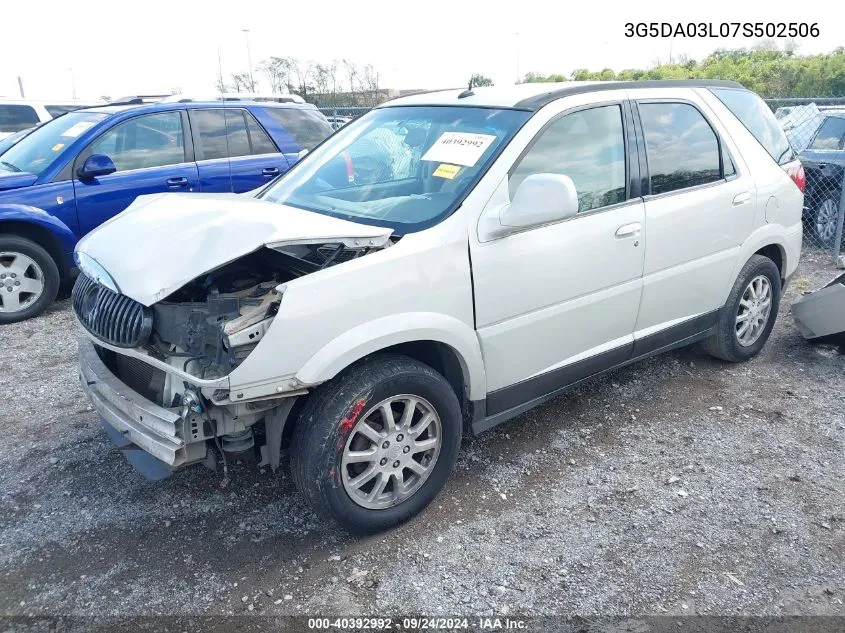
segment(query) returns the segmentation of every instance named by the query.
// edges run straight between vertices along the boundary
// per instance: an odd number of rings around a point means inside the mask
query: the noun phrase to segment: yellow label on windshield
[[[53,152],[57,152],[63,148],[64,146],[64,144],[62,143],[58,143],[51,148]]]
[[[453,179],[457,175],[461,168],[462,167],[450,164],[443,163],[439,165],[432,175],[439,177],[447,179]]]

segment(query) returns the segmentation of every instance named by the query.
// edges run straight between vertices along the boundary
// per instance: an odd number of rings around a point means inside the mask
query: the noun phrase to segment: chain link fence
[[[805,248],[828,252],[837,262],[845,249],[843,234],[843,219],[845,215],[845,135],[845,97],[825,98],[772,98],[766,100],[804,167],[806,180],[805,203],[803,214]],[[319,108],[335,129],[339,129],[369,111],[371,106],[332,106]]]
[[[845,145],[845,98],[820,98],[810,99],[775,98],[766,100],[804,167],[806,180],[805,198],[803,215],[805,247],[830,253],[837,262],[843,250],[843,218],[845,214]]]

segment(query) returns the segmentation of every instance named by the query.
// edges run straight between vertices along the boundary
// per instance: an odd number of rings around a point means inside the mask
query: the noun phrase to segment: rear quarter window
[[[287,108],[265,108],[266,113],[276,120],[294,139],[303,149],[311,150],[334,132],[333,128],[319,111],[309,109]]]
[[[721,101],[755,138],[778,164],[783,165],[795,159],[795,154],[774,115],[764,101],[754,93],[745,90],[725,88],[711,88],[711,92]]]
[[[36,111],[30,106],[19,104],[0,104],[0,132],[5,133],[11,133],[19,131],[35,126],[40,122]]]

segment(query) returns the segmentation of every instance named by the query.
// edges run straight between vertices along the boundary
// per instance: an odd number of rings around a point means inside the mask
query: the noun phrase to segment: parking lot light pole
[[[250,91],[255,93],[255,84],[253,76],[253,72],[251,59],[251,55],[249,41],[249,29],[243,29],[245,36],[249,67],[250,85]]]

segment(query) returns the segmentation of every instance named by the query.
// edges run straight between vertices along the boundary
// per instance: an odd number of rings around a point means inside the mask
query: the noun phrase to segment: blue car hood
[[[37,176],[27,172],[9,172],[0,170],[0,191],[8,190],[31,186],[36,182]]]

